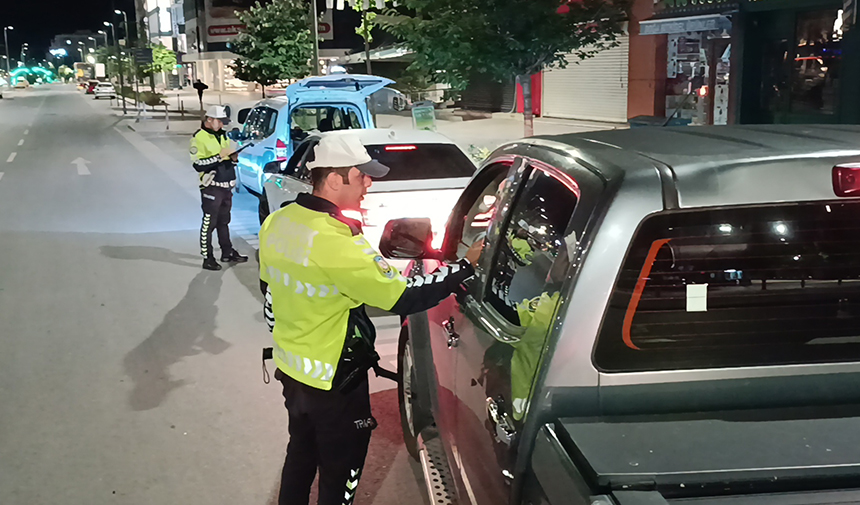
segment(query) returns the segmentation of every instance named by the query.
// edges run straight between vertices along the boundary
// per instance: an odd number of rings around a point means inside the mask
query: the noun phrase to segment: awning
[[[676,34],[691,32],[699,32],[719,30],[731,30],[732,24],[730,19],[724,15],[716,14],[706,15],[646,20],[640,22],[640,35],[647,35]]]

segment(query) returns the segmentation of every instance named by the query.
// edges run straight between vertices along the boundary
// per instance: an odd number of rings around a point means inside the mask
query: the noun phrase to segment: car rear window
[[[860,361],[860,203],[845,201],[660,213],[646,219],[636,234],[622,268],[605,315],[594,357],[596,366],[609,372]]]
[[[471,177],[477,168],[471,161],[457,146],[449,144],[391,144],[389,145],[374,145],[366,146],[370,156],[391,169],[388,175],[380,180],[385,181],[399,181],[421,179],[434,179]]]

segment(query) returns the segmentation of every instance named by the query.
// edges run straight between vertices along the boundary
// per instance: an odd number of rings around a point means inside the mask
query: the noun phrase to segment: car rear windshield
[[[372,145],[366,147],[370,156],[391,169],[388,175],[379,180],[384,181],[400,181],[420,179],[431,179],[471,177],[477,168],[471,161],[457,146],[450,144],[392,144],[390,145]]]
[[[860,203],[844,201],[660,213],[647,218],[641,225],[628,252],[605,315],[594,357],[596,366],[609,372],[860,361]]]

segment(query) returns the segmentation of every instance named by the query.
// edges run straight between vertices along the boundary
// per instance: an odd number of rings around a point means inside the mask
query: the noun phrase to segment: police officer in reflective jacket
[[[193,166],[199,175],[203,215],[200,237],[201,254],[204,256],[203,269],[218,271],[222,268],[213,255],[212,236],[213,229],[217,230],[222,262],[245,262],[249,259],[234,250],[230,238],[229,231],[232,203],[232,188],[237,184],[234,165],[236,155],[232,153],[229,142],[222,127],[229,122],[225,107],[213,105],[207,112],[200,129],[196,132],[191,141],[190,153]]]
[[[278,505],[308,504],[311,484],[319,470],[319,505],[351,505],[361,474],[371,434],[376,425],[370,409],[368,371],[380,359],[373,348],[375,329],[365,311],[365,304],[402,315],[424,311],[446,298],[475,273],[471,265],[480,253],[480,245],[473,246],[462,261],[442,267],[431,275],[407,279],[387,263],[362,235],[360,222],[344,217],[342,210],[358,210],[373,178],[384,177],[390,169],[371,158],[358,138],[348,131],[326,133],[315,148],[310,164],[313,194],[300,194],[296,200],[268,216],[260,231],[260,258],[261,280],[267,284],[264,313],[274,338],[273,356],[277,369],[274,376],[281,382],[289,419],[290,439],[282,475]]]

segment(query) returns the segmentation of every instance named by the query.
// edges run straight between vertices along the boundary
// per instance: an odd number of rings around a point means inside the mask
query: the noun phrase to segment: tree
[[[484,75],[499,81],[515,78],[522,85],[524,98],[525,136],[534,135],[530,76],[548,68],[563,68],[567,65],[566,54],[572,53],[581,60],[591,57],[602,50],[617,45],[617,38],[622,32],[631,0],[574,0],[564,5],[560,0],[463,0],[402,0],[400,10],[391,9],[375,20],[386,30],[401,38],[415,54],[413,65],[433,74],[436,70],[443,70],[442,78],[455,88],[462,90],[475,75]]]
[[[232,66],[238,79],[260,83],[263,88],[263,94],[265,98],[265,87],[280,80],[301,78],[307,76],[311,70],[310,62],[313,54],[313,46],[310,28],[310,15],[304,2],[300,0],[274,0],[262,6],[259,2],[247,11],[239,13],[239,19],[246,26],[231,44],[231,51],[238,55]]]

